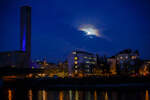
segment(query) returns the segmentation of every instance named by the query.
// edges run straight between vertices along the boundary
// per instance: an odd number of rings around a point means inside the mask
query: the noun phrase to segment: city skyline
[[[95,2],[91,2],[88,0],[85,2],[76,0],[76,2],[67,1],[67,5],[62,0],[61,3],[57,1],[48,1],[43,2],[39,1],[20,1],[2,0],[0,5],[3,5],[0,11],[2,15],[0,19],[2,23],[0,32],[1,42],[0,52],[6,51],[10,51],[19,50],[20,43],[20,23],[20,11],[20,7],[26,5],[32,6],[32,21],[31,34],[32,34],[31,38],[32,44],[31,51],[32,59],[38,58],[42,58],[47,57],[48,61],[52,62],[56,62],[65,60],[69,53],[76,49],[83,50],[94,53],[97,53],[101,55],[107,54],[107,56],[113,56],[118,52],[124,49],[130,48],[135,50],[139,50],[141,58],[146,59],[150,59],[150,52],[149,54],[150,49],[149,45],[150,41],[150,33],[149,29],[150,23],[149,15],[150,7],[148,6],[150,2],[142,1],[137,1],[133,2],[133,1],[108,2],[95,0]],[[87,30],[85,31],[79,30],[81,25],[91,25],[95,27],[104,38],[101,37],[91,36],[86,35]],[[43,3],[43,5],[39,7],[39,3]],[[94,5],[96,4],[96,6],[91,6]]]

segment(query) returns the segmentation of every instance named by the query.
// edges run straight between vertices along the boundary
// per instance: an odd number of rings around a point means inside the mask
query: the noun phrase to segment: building
[[[139,52],[136,50],[134,51],[130,49],[125,49],[127,50],[124,50],[120,52],[117,54],[116,53],[117,66],[117,70],[119,73],[122,72],[126,74],[136,73],[137,69],[137,66],[136,65],[138,64],[139,56]]]
[[[109,71],[111,75],[116,75],[117,73],[116,65],[118,64],[116,64],[117,62],[117,61],[115,57],[116,56],[111,56],[113,57],[109,57],[107,60],[107,62],[109,66]]]
[[[69,73],[80,74],[78,73],[89,74],[93,73],[93,69],[97,62],[96,55],[94,55],[94,54],[82,51],[73,51],[68,57],[68,61]]]
[[[139,75],[145,76],[150,74],[150,60],[143,60],[143,61],[139,69]]]
[[[27,6],[23,6],[22,8],[21,6],[20,14],[20,18],[21,16],[20,21],[20,33],[21,31],[20,40],[20,50],[26,52],[27,54],[27,59],[26,63],[27,61],[29,65],[30,63],[31,49],[31,7]]]
[[[27,63],[25,62],[27,58],[25,57],[27,57],[25,52],[21,51],[14,51],[10,52],[1,52],[0,55],[0,67],[17,68],[15,67],[20,68],[28,66],[27,65]]]
[[[20,50],[18,51],[2,52],[0,54],[0,67],[5,67],[5,66],[21,68],[27,68],[29,67],[31,62],[30,63],[31,49],[31,7],[27,6],[23,6],[22,8],[21,6],[20,15],[21,13],[20,18],[21,16],[20,20],[21,18],[20,23],[20,32],[21,30],[20,35],[21,33],[20,38]]]

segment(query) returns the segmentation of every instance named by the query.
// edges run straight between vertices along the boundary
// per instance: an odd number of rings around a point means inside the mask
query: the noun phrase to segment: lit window
[[[117,57],[117,60],[119,60],[119,57]]]
[[[95,56],[93,59],[96,60]]]
[[[95,62],[90,62],[93,64],[95,64]]]
[[[78,66],[75,66],[75,68],[78,68]]]
[[[76,54],[76,52],[72,52],[72,54]]]
[[[77,60],[76,62],[75,60],[74,64],[78,64]]]
[[[86,63],[91,63],[88,61],[86,61]]]
[[[89,59],[92,59],[90,56]]]
[[[17,66],[13,65],[10,67],[14,68]]]
[[[32,66],[32,69],[34,69],[34,66]]]
[[[78,58],[79,57],[74,57],[74,60],[77,60]]]
[[[86,55],[84,58],[87,59]]]
[[[123,59],[122,55],[120,58],[121,59]]]
[[[76,73],[79,71],[75,70],[75,74]]]
[[[135,59],[136,59],[136,56],[133,56],[130,58]]]

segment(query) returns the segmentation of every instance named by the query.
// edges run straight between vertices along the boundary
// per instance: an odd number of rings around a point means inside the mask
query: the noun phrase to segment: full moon
[[[93,36],[100,37],[99,31],[95,26],[90,24],[85,24],[87,25],[81,25],[79,26],[79,30],[85,32],[87,36]]]

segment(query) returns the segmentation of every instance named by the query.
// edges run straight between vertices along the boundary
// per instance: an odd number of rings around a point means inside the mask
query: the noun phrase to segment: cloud
[[[85,32],[87,36],[91,36],[102,37],[102,36],[99,31],[94,25],[88,24],[83,24],[79,26],[78,30]]]

